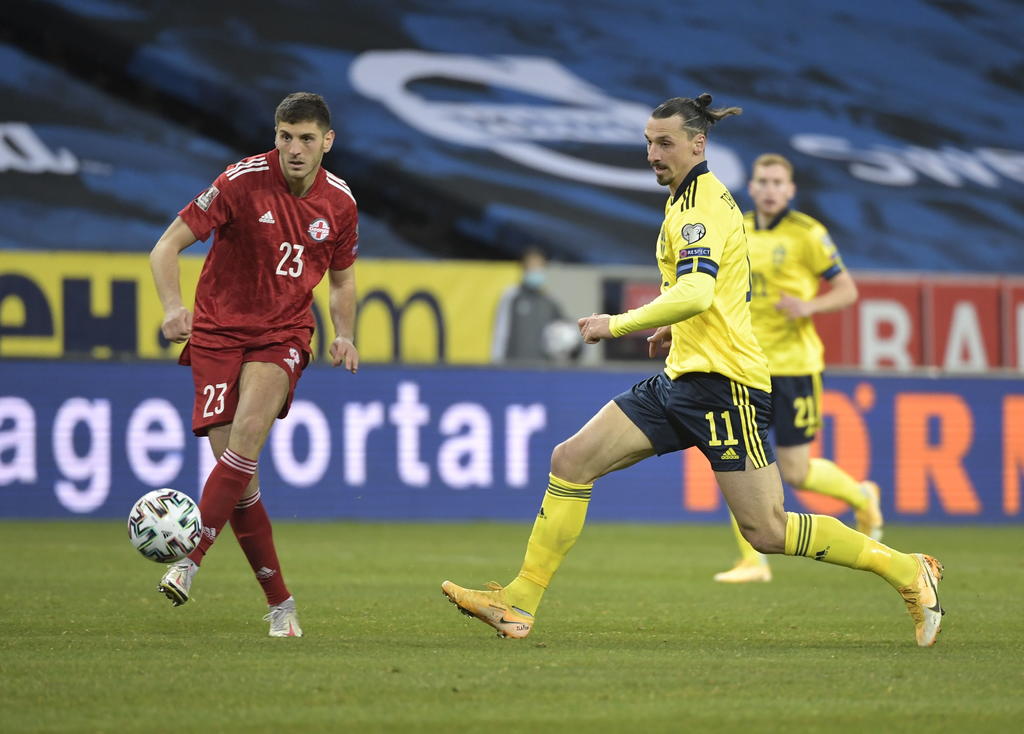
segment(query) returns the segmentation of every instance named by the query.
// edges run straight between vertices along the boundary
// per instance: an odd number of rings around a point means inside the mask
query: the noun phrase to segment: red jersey
[[[302,198],[291,194],[280,165],[277,149],[244,159],[225,170],[207,190],[178,213],[198,240],[205,240],[215,229],[214,242],[206,258],[197,286],[191,342],[204,347],[245,346],[297,341],[307,347],[315,324],[311,310],[313,288],[321,281],[327,269],[344,270],[354,263],[358,249],[358,218],[355,200],[346,182],[321,167],[310,190]]]

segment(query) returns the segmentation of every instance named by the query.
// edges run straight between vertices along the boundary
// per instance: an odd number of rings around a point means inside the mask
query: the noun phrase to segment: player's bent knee
[[[755,525],[751,524],[741,523],[740,528],[742,534],[756,551],[766,554],[776,554],[783,553],[785,549],[785,514],[774,513],[767,521]]]
[[[797,469],[780,464],[780,473],[783,481],[792,487],[797,488],[802,488],[806,480],[807,472],[806,466],[802,469]]]
[[[267,437],[269,430],[258,417],[252,416],[247,418],[237,418],[233,424],[228,446],[234,451],[249,458],[255,459]]]
[[[573,443],[570,439],[559,444],[552,450],[550,470],[554,476],[569,482],[584,484],[592,482],[595,477],[587,476],[584,465],[582,452]]]
[[[777,454],[777,464],[782,480],[786,483],[793,487],[798,488],[802,487],[809,469],[808,463],[804,460],[789,455],[784,447],[780,447]]]
[[[778,554],[783,553],[785,548],[784,537],[780,540],[769,532],[757,531],[745,537],[754,549],[763,554]]]
[[[567,440],[555,446],[552,451],[550,465],[551,469],[551,473],[560,478],[567,479],[564,473],[573,473],[573,457],[574,451]]]

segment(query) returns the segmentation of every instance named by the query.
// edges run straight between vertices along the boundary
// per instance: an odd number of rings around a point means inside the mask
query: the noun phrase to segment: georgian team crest
[[[325,218],[317,218],[310,223],[308,229],[308,234],[314,241],[321,242],[328,238],[330,234],[330,226]]]

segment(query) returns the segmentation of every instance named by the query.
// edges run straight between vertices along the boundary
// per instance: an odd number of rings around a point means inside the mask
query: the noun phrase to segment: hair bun
[[[698,95],[694,101],[697,107],[702,111],[707,108],[711,104],[712,100],[712,95],[708,93],[703,93]]]

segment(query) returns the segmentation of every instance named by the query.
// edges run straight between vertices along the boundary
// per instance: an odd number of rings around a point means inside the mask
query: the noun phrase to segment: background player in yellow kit
[[[740,112],[739,108],[711,109],[711,96],[705,93],[694,99],[672,98],[654,110],[644,129],[649,161],[659,183],[670,189],[656,254],[662,283],[661,294],[649,304],[619,315],[600,314],[578,319],[583,339],[589,344],[658,326],[655,340],[672,339],[664,371],[638,383],[603,406],[575,435],[554,448],[549,481],[518,576],[507,586],[479,592],[444,581],[441,590],[460,610],[495,628],[502,637],[524,638],[531,632],[542,597],[556,571],[582,531],[595,479],[651,456],[698,446],[712,465],[716,479],[747,540],[761,552],[799,555],[877,573],[900,592],[914,621],[918,645],[932,645],[939,630],[942,612],[935,589],[942,575],[941,563],[928,555],[900,553],[848,527],[832,517],[784,512],[781,480],[767,436],[770,401],[769,367],[749,324],[750,270],[741,212],[727,189],[708,169],[705,152],[709,128],[723,118]],[[629,589],[615,584],[609,593],[629,593]]]
[[[854,509],[858,531],[880,541],[883,521],[879,505],[879,488],[873,481],[858,481],[828,459],[810,457],[810,445],[821,426],[821,375],[824,368],[824,349],[811,317],[815,314],[839,310],[855,303],[858,289],[823,224],[789,206],[796,193],[792,163],[781,155],[768,153],[755,159],[748,188],[755,210],[746,213],[744,220],[750,254],[752,285],[751,316],[754,333],[769,362],[772,387],[772,420],[777,460],[783,480],[792,487],[842,499]],[[736,583],[772,580],[768,560],[744,539],[733,517],[732,525],[742,556],[734,568],[714,575],[715,581]],[[821,279],[830,281],[831,289],[819,294]]]

